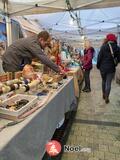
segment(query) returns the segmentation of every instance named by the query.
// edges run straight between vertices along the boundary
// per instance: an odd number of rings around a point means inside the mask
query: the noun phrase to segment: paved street
[[[110,97],[110,102],[109,104],[105,104],[104,100],[102,99],[101,84],[101,78],[99,72],[99,71],[94,68],[92,71],[91,78],[91,84],[92,92],[90,93],[86,93],[82,92],[80,96],[78,108],[77,113],[70,132],[66,145],[79,146],[82,148],[81,152],[64,153],[62,159],[63,160],[120,160],[120,86],[115,83],[115,81],[113,81],[112,85],[112,89]]]

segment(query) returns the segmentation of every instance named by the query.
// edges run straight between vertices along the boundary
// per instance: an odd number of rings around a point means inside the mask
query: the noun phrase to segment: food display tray
[[[29,95],[19,94],[15,94],[17,95],[13,96],[2,102],[2,106],[3,105],[9,104],[8,105],[11,103],[15,103],[13,102],[19,101],[23,99],[25,99],[29,101],[28,103],[19,109],[14,111],[12,111],[8,109],[0,107],[0,116],[1,118],[12,119],[18,118],[19,116],[31,108],[35,107],[35,106],[37,103],[37,98],[38,100],[37,96]]]

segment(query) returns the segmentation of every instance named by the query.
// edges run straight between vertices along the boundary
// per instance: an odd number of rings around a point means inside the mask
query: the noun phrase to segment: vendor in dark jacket
[[[5,72],[14,72],[22,70],[25,65],[27,64],[31,64],[33,58],[38,58],[41,62],[49,67],[54,70],[54,71],[59,73],[60,71],[59,67],[48,58],[46,54],[45,55],[43,49],[50,44],[51,38],[48,32],[46,31],[41,31],[38,35],[26,38],[23,38],[16,41],[11,45],[8,47],[2,58],[3,62],[3,68]]]
[[[114,57],[117,57],[119,62],[120,53],[120,49],[117,45],[117,39],[115,35],[113,34],[109,34],[106,36],[106,40],[102,46],[98,55],[97,63],[97,67],[100,71],[102,79],[102,87],[103,99],[105,99],[105,102],[108,103],[109,103],[109,97],[111,89],[111,84],[113,77],[114,79],[115,69],[116,71],[114,60],[111,53],[109,45],[109,42],[111,46],[114,54]]]
[[[94,49],[95,48],[91,47],[90,41],[88,40],[86,40],[84,46],[85,48],[84,53],[83,64],[84,74],[85,86],[82,91],[85,92],[91,92],[90,79],[90,72],[92,68],[92,61],[94,53]]]

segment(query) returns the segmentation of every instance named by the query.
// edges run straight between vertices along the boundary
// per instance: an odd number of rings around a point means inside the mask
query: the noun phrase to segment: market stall
[[[21,122],[15,125],[11,126],[10,125],[10,121],[0,119],[0,126],[2,126],[8,123],[9,123],[8,127],[3,129],[0,133],[1,142],[0,145],[0,156],[2,160],[11,160],[15,159],[26,160],[31,160],[36,159],[40,160],[43,156],[45,152],[45,145],[51,138],[58,124],[63,118],[65,113],[71,109],[72,105],[75,101],[74,91],[73,78],[68,78],[61,87],[52,93],[52,94],[46,103],[34,113],[32,114]],[[42,102],[38,103],[38,105]],[[11,125],[13,124],[15,123],[11,123]]]
[[[0,123],[0,137],[1,141],[0,146],[0,160],[41,160],[45,152],[45,146],[47,142],[51,139],[54,133],[60,122],[64,120],[65,113],[72,110],[75,107],[76,97],[79,98],[79,81],[82,81],[83,77],[82,71],[79,65],[72,67],[67,67],[60,63],[59,53],[59,45],[53,45],[53,48],[48,48],[48,53],[45,53],[50,57],[52,61],[57,62],[56,64],[60,67],[65,71],[65,75],[72,76],[71,78],[63,79],[57,82],[51,77],[44,77],[42,82],[40,77],[40,79],[28,80],[28,77],[32,75],[28,74],[27,77],[26,79],[26,73],[34,72],[24,71],[20,70],[20,74],[22,74],[22,80],[14,79],[4,84],[0,84],[0,95],[13,91],[13,98],[15,93],[19,98],[21,93],[24,98],[20,99],[22,100],[11,104],[11,102],[6,105],[4,101],[4,104],[0,98],[1,107],[0,116],[1,116]],[[38,4],[37,0],[29,2],[18,1],[12,0],[8,1],[4,0],[0,3],[0,7],[3,11],[6,16],[6,22],[8,39],[8,45],[12,44],[11,35],[11,22],[10,17],[18,15],[23,15],[37,13],[46,13],[64,11],[74,9],[91,7],[96,8],[96,5],[100,7],[105,6],[113,6],[116,2],[116,7],[119,2],[117,1],[113,3],[109,0],[105,1],[99,0],[94,0],[82,2],[79,0],[75,4],[74,1],[56,1],[52,0],[48,1],[44,1],[40,0]],[[32,104],[27,105],[27,109],[22,112],[17,112],[19,113],[9,115],[9,113],[13,113],[21,107],[21,103],[29,103],[29,99]],[[33,96],[36,96],[34,103],[31,102]],[[57,52],[53,52],[55,47],[57,47]],[[41,65],[43,75],[44,67]],[[1,112],[5,109],[7,110],[7,115],[6,112]],[[28,95],[31,96],[31,98],[27,99]],[[22,68],[24,63],[20,63]],[[23,26],[26,28],[26,26],[30,29],[27,25]],[[58,21],[55,25],[58,26]],[[52,54],[49,54],[49,49]],[[6,117],[8,119],[2,119]],[[68,55],[67,53],[65,59]],[[48,72],[49,75],[52,74]],[[7,96],[7,100],[9,99]]]

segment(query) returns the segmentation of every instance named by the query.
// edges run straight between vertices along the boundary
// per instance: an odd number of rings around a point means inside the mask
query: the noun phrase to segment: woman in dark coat
[[[98,55],[97,63],[97,67],[100,71],[102,79],[102,87],[103,99],[105,99],[105,102],[108,103],[109,103],[109,97],[111,89],[111,84],[112,80],[114,77],[116,68],[114,67],[116,67],[114,62],[114,58],[113,58],[111,53],[109,44],[111,45],[114,55],[114,57],[117,57],[119,61],[120,48],[117,45],[117,39],[115,35],[113,34],[109,34],[106,36],[106,40],[102,46]]]
[[[92,68],[92,60],[94,53],[94,49],[95,48],[91,47],[90,41],[86,40],[88,41],[85,41],[84,47],[85,46],[83,62],[83,68],[85,72],[84,73],[85,86],[82,91],[85,92],[91,92],[90,79],[90,72]]]

